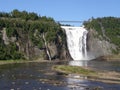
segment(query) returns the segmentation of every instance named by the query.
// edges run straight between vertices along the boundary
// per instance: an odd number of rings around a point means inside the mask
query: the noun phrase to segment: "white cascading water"
[[[87,60],[88,59],[87,56],[87,42],[86,44],[87,35],[88,31],[83,27],[77,27],[65,26],[61,26],[61,28],[65,29],[66,34],[67,38],[67,42],[68,48],[70,54],[74,61],[75,60]]]

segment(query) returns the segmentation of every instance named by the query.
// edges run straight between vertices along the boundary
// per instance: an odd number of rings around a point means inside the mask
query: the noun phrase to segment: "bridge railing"
[[[81,26],[84,21],[72,21],[63,20],[59,21],[56,21],[62,25],[75,26]]]
[[[65,23],[83,23],[85,21],[67,21],[61,20],[63,21],[58,21],[56,22]]]

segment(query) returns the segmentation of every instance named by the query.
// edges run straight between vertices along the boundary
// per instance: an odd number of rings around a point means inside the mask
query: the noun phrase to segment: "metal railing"
[[[83,21],[69,21],[61,20],[63,21],[58,21],[56,22],[63,23],[83,23]]]

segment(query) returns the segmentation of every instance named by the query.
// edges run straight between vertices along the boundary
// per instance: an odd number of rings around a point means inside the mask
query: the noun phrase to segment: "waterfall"
[[[49,60],[51,60],[51,56],[49,51],[48,48],[47,44],[44,33],[43,34],[43,39],[45,43],[46,51],[46,52],[48,56]]]
[[[87,35],[88,31],[83,27],[77,27],[65,26],[61,26],[61,28],[65,29],[66,34],[67,38],[67,43],[68,49],[70,54],[74,61],[75,60],[84,60],[88,59],[87,56],[87,41],[86,43]]]

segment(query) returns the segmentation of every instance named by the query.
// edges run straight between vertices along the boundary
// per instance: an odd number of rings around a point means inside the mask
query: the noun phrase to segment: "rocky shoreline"
[[[107,61],[120,61],[120,54],[116,55],[113,55],[101,56],[93,60]]]
[[[76,76],[77,76],[77,79],[83,79],[80,77],[86,77],[84,79],[96,81],[98,81],[111,84],[120,84],[120,73],[119,72],[109,71],[95,71],[90,68],[80,67],[78,67],[78,69],[81,68],[84,70],[88,70],[87,73],[87,74],[84,74],[83,70],[81,73],[81,71],[79,72],[75,72],[74,70],[73,66],[68,66],[71,68],[73,68],[73,69],[70,70],[69,68],[67,72],[66,70],[64,69],[68,67],[67,66],[64,66],[64,68],[62,67],[58,69],[59,68],[54,68],[54,70],[56,70],[58,72],[63,74],[64,75],[69,77],[69,75]],[[57,67],[61,66],[59,65],[57,66],[55,67]],[[86,73],[86,71],[84,72]]]

